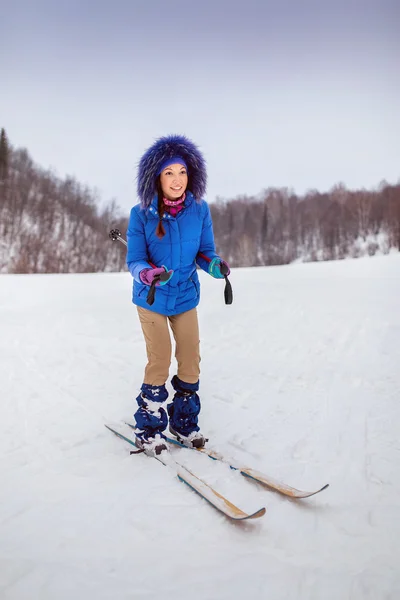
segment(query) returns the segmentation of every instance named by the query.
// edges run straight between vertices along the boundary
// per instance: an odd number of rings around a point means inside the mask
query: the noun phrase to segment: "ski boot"
[[[168,393],[164,385],[160,386],[152,386],[147,384],[143,384],[139,395],[136,399],[139,407],[134,416],[136,422],[136,426],[134,430],[136,438],[135,440],[136,446],[150,456],[158,456],[163,452],[168,452],[168,447],[165,436],[162,432],[167,428],[168,420],[166,412],[161,404],[168,398]]]
[[[201,406],[198,394],[196,393],[199,388],[199,382],[192,384],[184,382],[175,375],[171,381],[172,385],[176,392],[172,403],[167,406],[167,408],[170,420],[169,427],[170,432],[184,445],[195,448],[202,448],[205,444],[207,440],[201,432],[198,426],[198,416]]]
[[[168,452],[168,447],[164,436],[157,434],[153,437],[144,437],[144,432],[135,429],[135,443],[138,449],[139,449],[146,453],[147,455],[157,457],[163,452]]]
[[[169,424],[169,430],[172,435],[176,437],[179,442],[186,446],[195,448],[199,449],[204,447],[206,442],[209,440],[199,431],[192,431],[187,437],[177,432]]]

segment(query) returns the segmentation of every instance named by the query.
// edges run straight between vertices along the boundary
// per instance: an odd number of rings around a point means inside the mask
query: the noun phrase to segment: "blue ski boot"
[[[171,382],[175,392],[173,402],[167,406],[169,417],[169,430],[180,442],[187,446],[197,448],[202,448],[205,444],[207,440],[201,432],[198,423],[198,415],[201,409],[200,400],[197,392],[199,388],[199,382],[192,384],[184,382],[175,375]]]
[[[161,404],[168,398],[168,393],[164,385],[160,386],[152,386],[144,383],[141,388],[141,392],[136,399],[139,407],[134,416],[136,422],[135,433],[136,438],[135,442],[138,448],[142,450],[147,454],[151,456],[158,456],[163,452],[167,452],[168,448],[165,436],[162,432],[167,428],[168,420],[166,412]]]

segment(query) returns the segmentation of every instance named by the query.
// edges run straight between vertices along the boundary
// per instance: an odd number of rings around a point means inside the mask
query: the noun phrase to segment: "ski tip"
[[[239,516],[240,515],[231,515],[233,514],[227,515],[234,521],[240,521],[238,522],[255,519],[265,516],[266,510],[265,506],[257,511],[251,514],[243,513]]]
[[[329,487],[329,484],[326,484],[321,488],[313,492],[306,492],[300,493],[296,496],[293,497],[297,498],[296,497],[301,499],[302,498],[308,498],[316,495],[323,491]]]
[[[245,520],[258,518],[264,516],[266,512],[266,508],[264,507],[254,513],[249,515],[246,517],[244,518],[247,519]]]

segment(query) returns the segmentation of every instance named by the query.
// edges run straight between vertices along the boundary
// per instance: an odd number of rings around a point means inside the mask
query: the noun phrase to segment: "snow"
[[[0,458],[0,596],[1,600],[147,599],[236,600],[244,597],[296,600],[393,600],[400,597],[400,417],[400,254],[342,261],[232,270],[234,305],[223,305],[223,283],[201,273],[202,301],[199,310],[202,358],[201,389],[202,406],[201,425],[217,450],[244,464],[301,489],[315,489],[329,482],[329,489],[307,500],[291,501],[248,480],[227,466],[190,451],[177,448],[173,455],[246,512],[266,506],[266,516],[254,521],[233,524],[178,480],[169,469],[143,455],[129,456],[129,446],[106,430],[103,423],[118,425],[125,434],[132,435],[123,423],[132,417],[145,363],[145,348],[135,308],[131,304],[130,274],[40,275],[1,275],[0,280],[0,373],[1,389]]]

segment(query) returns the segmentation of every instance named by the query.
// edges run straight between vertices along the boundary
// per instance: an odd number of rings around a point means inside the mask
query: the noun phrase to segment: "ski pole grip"
[[[231,284],[227,276],[225,274],[225,287],[224,291],[225,305],[229,305],[233,303],[233,292]]]
[[[158,280],[158,279],[155,278],[151,284],[150,289],[147,296],[146,300],[147,302],[150,306],[153,305],[155,298],[156,284]]]
[[[229,305],[232,304],[233,300],[233,292],[231,284],[228,278],[227,274],[229,270],[226,264],[222,261],[220,263],[220,270],[225,279],[225,287],[224,292],[225,304]]]

